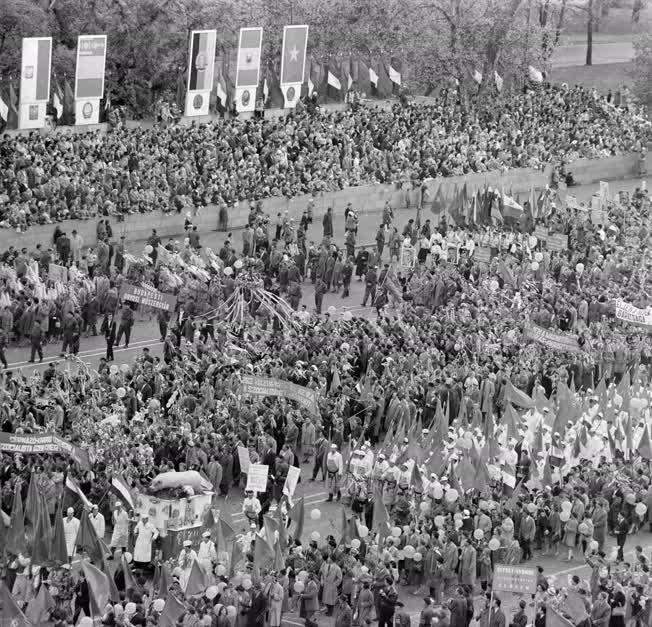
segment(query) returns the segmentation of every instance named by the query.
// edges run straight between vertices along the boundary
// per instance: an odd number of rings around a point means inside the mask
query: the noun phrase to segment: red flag
[[[274,570],[277,572],[281,572],[285,567],[285,560],[284,560],[280,544],[279,542],[275,543],[274,566]]]
[[[116,603],[120,603],[120,594],[118,590],[114,579],[109,570],[106,560],[103,560],[101,570],[106,576],[108,581],[109,591],[109,597],[112,602]],[[162,598],[166,598],[163,595]]]
[[[24,515],[25,521],[28,521],[35,525],[37,521],[39,504],[38,499],[38,488],[35,481],[36,473],[32,470],[30,473],[30,478],[26,500],[25,505],[25,510]]]
[[[543,470],[542,482],[542,486],[551,488],[553,484],[552,473],[551,467],[548,459],[546,459]]]
[[[510,439],[512,437],[518,439],[519,435],[518,430],[521,420],[513,406],[507,402],[503,416],[503,422],[507,430],[507,434]]]
[[[110,586],[107,575],[101,570],[84,560],[82,563],[82,567],[88,586],[91,614],[94,616],[102,616],[109,601],[110,593]]]
[[[153,592],[161,598],[166,599],[168,596],[169,590],[172,583],[172,577],[168,565],[165,563],[161,563],[159,570],[159,575],[157,579],[156,576],[153,585]]]
[[[85,508],[81,514],[79,534],[78,533],[77,544],[83,548],[89,556],[92,563],[101,565],[104,559],[104,552],[95,529],[91,523],[87,510]]]
[[[42,566],[50,564],[50,548],[52,540],[52,530],[44,494],[40,492],[36,493],[37,505],[36,522],[34,528],[34,538],[32,550],[32,564]]]
[[[236,565],[242,560],[243,555],[241,547],[239,542],[234,540],[233,542],[231,556],[229,573],[230,577],[234,575],[236,569]]]
[[[125,589],[132,589],[140,593],[144,592],[141,587],[136,580],[130,565],[127,561],[124,554],[123,554],[121,559],[124,578],[125,585]]]
[[[59,565],[68,563],[68,557],[63,522],[62,499],[60,499],[55,515],[55,523],[53,537],[49,556],[51,561]],[[104,604],[101,609],[102,613],[104,609]]]
[[[49,623],[50,613],[56,606],[54,601],[46,585],[40,585],[39,590],[36,596],[30,600],[24,614],[34,627]]]
[[[0,624],[4,625],[8,625],[12,627],[29,627],[30,624],[16,603],[11,593],[2,580],[0,580]]]
[[[373,512],[372,529],[379,532],[380,536],[380,543],[388,534],[391,526],[390,521],[390,517],[386,507],[382,499],[382,493],[376,486],[374,489],[374,503]]]
[[[300,539],[303,533],[304,521],[304,497],[302,496],[291,508],[288,513],[288,519],[295,523],[295,530],[292,536],[296,539]]]
[[[652,445],[647,424],[646,424],[643,431],[638,447],[638,451],[642,458],[649,460],[652,460]]]
[[[186,606],[173,596],[175,595],[169,595],[167,599],[162,613],[159,619],[159,623],[160,627],[176,627],[178,621],[182,615],[186,613]]]
[[[522,391],[514,386],[508,378],[505,385],[505,403],[509,402],[520,407],[527,408],[533,408],[535,405],[533,400]]]
[[[199,565],[198,560],[193,560],[193,561],[184,592],[186,597],[203,594],[208,586],[206,580],[204,572]]]
[[[618,395],[622,397],[623,401],[622,400],[621,411],[630,413],[630,389],[631,385],[630,374],[629,370],[627,370],[621,380],[617,387],[617,391]]]
[[[15,555],[26,554],[26,543],[24,521],[24,515],[22,498],[21,494],[20,481],[16,485],[14,491],[14,495],[11,514],[11,520],[6,537],[6,551]]]

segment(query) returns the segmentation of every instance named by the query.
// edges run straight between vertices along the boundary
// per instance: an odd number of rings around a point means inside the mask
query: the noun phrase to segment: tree
[[[652,107],[652,34],[648,33],[639,37],[634,43],[634,49],[635,53],[634,57],[632,73],[633,83],[633,90],[639,101],[649,108]]]

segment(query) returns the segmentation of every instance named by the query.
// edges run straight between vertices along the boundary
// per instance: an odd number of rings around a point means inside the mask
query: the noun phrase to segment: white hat
[[[73,515],[74,513],[74,508],[70,507],[68,508],[67,509],[67,514],[69,515]]]
[[[206,531],[202,533],[202,537],[209,538],[210,538],[211,534],[209,531]]]
[[[337,450],[337,448],[338,448],[336,444],[331,444],[331,447],[329,447],[333,450]]]
[[[118,500],[117,502],[116,500],[115,507],[119,507],[122,506],[122,502]]]
[[[192,545],[192,541],[188,540],[186,540],[183,542],[183,546],[186,547],[191,547]]]

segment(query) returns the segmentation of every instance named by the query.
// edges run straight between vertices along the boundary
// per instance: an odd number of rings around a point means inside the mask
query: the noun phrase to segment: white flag
[[[9,110],[7,105],[0,95],[0,118],[2,118],[5,122],[8,120],[8,116]]]
[[[374,87],[377,87],[378,81],[378,76],[374,70],[370,67],[369,70],[369,78],[371,85],[372,83]]]
[[[335,89],[340,90],[341,90],[341,84],[338,78],[329,70],[327,75],[327,79],[328,85],[329,85]]]
[[[530,79],[534,82],[541,83],[543,82],[543,76],[541,72],[532,66],[530,64],[529,69],[529,75]]]
[[[481,84],[483,77],[482,73],[481,73],[476,69],[474,72],[473,78],[475,82],[479,85]]]
[[[497,90],[501,93],[503,85],[503,80],[501,76],[495,71],[494,73],[494,77]]]

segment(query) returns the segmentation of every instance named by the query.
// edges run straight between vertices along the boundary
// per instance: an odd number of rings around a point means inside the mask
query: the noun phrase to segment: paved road
[[[629,62],[634,58],[634,52],[633,43],[629,41],[621,41],[623,42],[593,43],[593,56],[592,61],[594,65]],[[553,54],[552,61],[553,68],[585,65],[586,57],[586,43],[579,44],[570,44],[557,48]]]

